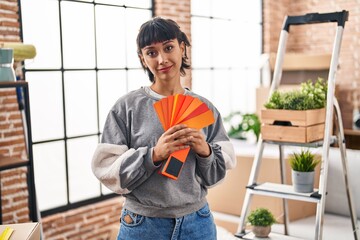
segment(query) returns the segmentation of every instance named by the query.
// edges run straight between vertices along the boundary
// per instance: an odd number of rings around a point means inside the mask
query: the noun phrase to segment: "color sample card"
[[[197,98],[187,95],[177,94],[166,97],[160,100],[154,104],[154,107],[162,126],[165,131],[171,127],[178,124],[186,124],[189,128],[200,129],[210,125],[215,121],[213,113],[208,107],[207,105]],[[177,151],[171,154],[168,159],[164,162],[160,171],[161,174],[170,178],[176,180],[180,174],[182,168],[190,149],[189,148]]]

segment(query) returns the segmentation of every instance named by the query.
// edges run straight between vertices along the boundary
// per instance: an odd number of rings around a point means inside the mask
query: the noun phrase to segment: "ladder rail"
[[[319,194],[323,195],[320,202],[317,206],[317,210],[315,226],[315,239],[322,240],[323,227],[323,217],[325,208],[326,196],[327,182],[329,163],[329,152],[331,135],[333,124],[333,116],[335,89],[335,85],[336,75],[338,64],[338,60],[340,52],[340,48],[342,40],[343,26],[338,26],[337,29],[333,46],[332,55],[329,72],[328,83],[326,109],[325,129],[324,134],[324,142],[322,154],[321,169],[319,184]]]
[[[358,240],[359,238],[359,228],[357,220],[357,213],[355,209],[353,196],[349,186],[350,186],[348,175],[349,171],[348,165],[348,161],[346,151],[345,136],[344,138],[343,124],[339,104],[336,98],[334,100],[334,104],[337,120],[338,134],[338,144],[341,151],[341,155],[343,171],[343,175],[345,184],[348,203],[349,207],[352,226],[353,229],[354,239]]]
[[[263,152],[265,145],[264,141],[263,141],[261,136],[260,136],[257,144],[256,155],[255,153],[254,159],[251,170],[249,178],[248,185],[252,185],[255,183],[256,183],[259,173],[260,169],[260,166],[262,159]]]
[[[279,159],[280,161],[279,166],[280,164],[281,182],[282,184],[286,184],[286,170],[284,154],[284,146],[280,145],[279,146]],[[289,231],[288,227],[289,225],[288,202],[286,198],[283,198],[282,200],[283,212],[284,232],[285,235],[289,235]]]
[[[286,50],[286,45],[288,37],[288,31],[284,30],[282,30],[280,34],[279,44],[275,62],[273,78],[271,86],[268,97],[269,100],[273,92],[277,90],[280,84],[281,79],[282,75],[282,68],[284,60],[284,58]]]

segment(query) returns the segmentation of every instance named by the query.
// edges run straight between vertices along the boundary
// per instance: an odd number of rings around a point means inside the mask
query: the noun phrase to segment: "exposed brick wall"
[[[7,42],[12,41],[19,42],[20,40],[19,29],[20,23],[19,25],[18,4],[17,0],[0,0],[0,41],[3,42]]]
[[[2,219],[3,223],[20,223],[29,222],[28,196],[27,185],[26,178],[27,172],[26,168],[23,167],[12,170],[1,171],[1,190],[2,194],[1,198],[2,204]]]
[[[284,18],[284,16],[288,14],[288,7],[291,0],[281,0],[279,1],[263,0],[263,48],[265,53],[273,52],[277,52],[278,46],[279,37]]]
[[[0,90],[0,161],[6,157],[13,157],[26,159],[26,153],[21,115],[18,109],[18,104],[14,87]],[[26,167],[13,169],[0,172],[1,183],[1,195],[2,217],[3,223],[20,223],[29,221],[28,196],[26,177],[27,173]],[[20,41],[20,37],[18,9],[18,5],[17,0],[0,0],[0,42],[7,42],[9,41],[16,42]]]
[[[95,204],[73,210],[63,213],[56,214],[42,219],[42,223],[44,231],[44,235],[45,239],[50,240],[108,240],[113,231],[117,231],[119,227],[119,220],[123,201],[123,197],[118,197]]]
[[[14,88],[0,89],[0,160],[10,157],[26,159],[26,153],[24,135],[22,121]],[[27,171],[26,167],[23,167],[0,172],[1,182],[1,195],[2,217],[3,223],[14,223],[29,222],[28,195],[26,177]]]
[[[317,12],[321,13],[348,10],[349,12],[349,21],[345,23],[345,27],[339,60],[340,68],[337,73],[337,83],[344,84],[348,84],[354,81],[360,83],[360,65],[359,61],[360,53],[360,5],[358,0],[349,0],[345,1],[335,0],[312,0],[296,1],[282,0],[278,1],[264,0],[264,52],[276,52],[277,50],[280,32],[283,21],[285,15],[300,15],[313,12]],[[287,47],[287,52],[316,53],[329,53],[331,54],[335,37],[336,23],[319,24],[300,26],[291,26]]]
[[[10,88],[4,89],[0,89],[0,156],[7,157],[21,157],[26,158],[24,135],[22,121],[20,112],[18,108],[18,104],[16,95],[15,88]]]
[[[182,30],[189,38],[191,44],[191,1],[189,0],[176,1],[170,0],[155,0],[155,16],[160,16],[164,18],[169,18],[177,22]],[[191,72],[187,70],[185,76],[181,78],[182,85],[187,87],[191,87]],[[191,47],[187,51],[187,55],[191,64]]]

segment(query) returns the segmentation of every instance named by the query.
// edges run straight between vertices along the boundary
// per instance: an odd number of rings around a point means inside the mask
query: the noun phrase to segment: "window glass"
[[[67,136],[71,137],[72,136],[84,135],[97,133],[98,129],[97,124],[97,116],[96,83],[96,76],[95,71],[66,71],[64,74],[65,99],[66,125]]]
[[[221,20],[215,19],[211,21],[211,26],[212,28],[211,33],[212,45],[210,49],[212,53],[211,58],[212,62],[212,66],[216,68],[228,68],[230,65],[231,56],[233,55],[232,48],[236,48],[240,43],[232,39],[232,29],[230,29],[231,24],[229,20]],[[236,56],[239,58],[240,56]]]
[[[37,199],[40,211],[42,211],[57,207],[62,206],[67,204],[66,169],[65,164],[65,156],[64,141],[54,141],[56,142],[51,142],[39,144],[35,144],[33,147],[34,167]]]
[[[69,188],[69,198],[71,203],[77,202],[83,200],[95,197],[100,196],[100,188],[95,186],[100,186],[99,182],[94,175],[91,169],[91,160],[94,152],[98,143],[98,139],[96,135],[91,137],[88,137],[72,139],[68,140],[68,160]]]
[[[192,35],[192,87],[194,91],[210,99],[220,111],[223,117],[234,111],[240,111],[244,113],[251,113],[255,112],[255,97],[256,89],[260,83],[260,70],[259,63],[262,50],[262,21],[261,17],[262,9],[262,1],[207,0],[209,5],[201,9],[202,4],[202,0],[194,0],[191,5],[192,19],[191,17]],[[211,86],[206,85],[208,81]]]
[[[96,3],[108,4],[121,6],[124,5],[125,1],[126,0],[95,0],[95,4]]]
[[[103,131],[105,121],[109,111],[118,99],[122,96],[126,94],[127,90],[126,71],[122,70],[108,70],[104,71],[98,71],[98,85],[99,107],[99,111],[100,131]]]
[[[101,190],[102,194],[107,195],[112,193],[114,192],[105,186],[106,185],[101,184]]]
[[[124,8],[115,7],[111,6],[106,6],[98,5],[95,7],[96,13],[96,38],[97,62],[98,68],[126,68],[126,54],[125,35],[126,37],[125,29],[125,25],[123,24],[125,16],[124,15]]]
[[[95,45],[94,22],[94,6],[91,4],[85,4],[77,2],[61,1],[62,36],[63,46],[63,50],[64,68],[76,69],[83,68],[95,68]]]
[[[231,84],[230,71],[228,70],[223,70],[217,69],[219,70],[214,70],[212,74],[213,74],[214,79],[212,87],[213,87],[213,94],[212,96],[213,102],[223,116],[224,116],[228,115],[231,111],[231,95],[228,93],[231,92],[232,87]]]
[[[200,70],[193,69],[192,72],[192,78],[196,80],[196,81],[192,80],[192,91],[196,92],[197,93],[201,93],[202,96],[206,98],[211,99],[213,95],[213,85],[214,81],[212,73],[212,71],[208,69],[198,69]]]
[[[125,4],[126,6],[137,7],[147,8],[151,8],[151,0],[125,0]]]
[[[128,7],[134,7],[147,8],[151,8],[151,0],[95,0],[95,3],[109,4],[114,5],[121,6],[125,5]]]
[[[149,86],[151,83],[147,75],[143,70],[129,70],[128,73],[128,91],[136,90],[143,86]]]
[[[25,60],[26,69],[37,69],[35,68],[47,69],[51,68],[56,69],[60,69],[61,65],[60,39],[59,10],[57,1],[39,0],[34,0],[30,1],[26,0],[22,0],[21,3],[23,42],[27,44],[33,44],[36,48],[36,58],[29,60]],[[46,11],[38,11],[34,9],[46,9]],[[35,10],[36,14],[33,14]]]
[[[212,0],[191,0],[191,13],[194,15],[206,16],[210,16],[211,14],[211,12]]]
[[[64,120],[62,104],[63,100],[62,95],[62,89],[61,74],[60,70],[55,72],[30,72],[26,73],[26,78],[29,83],[29,90],[31,115],[32,133],[32,138],[33,142],[62,138],[64,137]]]
[[[192,37],[192,46],[191,50],[192,66],[194,68],[210,68],[211,66],[212,47],[211,28],[211,20],[207,18],[197,18],[193,17],[192,20],[192,26],[191,24],[192,29],[191,33]],[[222,45],[217,47],[222,48]]]

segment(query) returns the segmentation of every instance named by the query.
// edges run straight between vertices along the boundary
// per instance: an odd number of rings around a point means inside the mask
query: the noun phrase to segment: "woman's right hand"
[[[176,151],[190,147],[186,143],[190,141],[192,137],[188,135],[192,130],[185,125],[184,124],[180,124],[174,126],[170,128],[162,134],[158,141],[153,150],[153,154],[152,158],[154,163],[162,161],[166,159],[170,156],[170,154]]]

